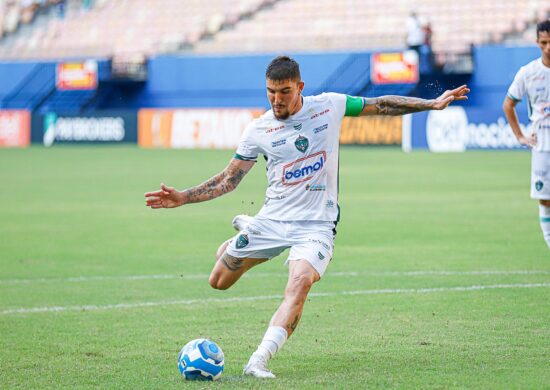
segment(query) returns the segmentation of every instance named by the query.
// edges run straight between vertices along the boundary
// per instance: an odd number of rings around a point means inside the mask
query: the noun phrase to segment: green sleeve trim
[[[518,99],[509,93],[506,95],[512,100],[516,102],[520,102],[521,100],[522,99]]]
[[[249,157],[243,156],[239,154],[236,153],[234,157],[236,159],[244,161],[254,161],[254,162],[258,159],[255,157]]]
[[[364,107],[364,99],[361,97],[355,97],[347,95],[346,98],[346,107],[345,116],[352,116],[356,117],[360,115]]]

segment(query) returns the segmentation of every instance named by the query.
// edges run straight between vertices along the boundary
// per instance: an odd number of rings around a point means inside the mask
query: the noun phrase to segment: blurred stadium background
[[[245,0],[237,1],[215,0],[1,0],[0,8],[0,145],[64,142],[137,142],[144,147],[233,147],[244,124],[266,108],[263,74],[266,64],[275,54],[288,53],[296,57],[302,65],[307,94],[331,91],[357,95],[403,94],[431,98],[448,88],[467,82],[472,90],[469,101],[440,115],[417,115],[407,119],[367,119],[360,121],[346,121],[342,136],[343,143],[374,144],[402,144],[405,149],[455,150],[518,148],[512,133],[506,126],[500,107],[506,90],[519,67],[540,54],[534,43],[536,22],[547,19],[550,6],[544,0],[504,0],[498,3],[488,0],[441,1],[369,0]],[[423,28],[430,27],[430,38],[415,52],[406,51],[407,17],[415,11]],[[527,126],[526,110],[524,106],[520,113],[521,122]]]
[[[548,250],[540,233],[536,203],[529,198],[529,152],[517,143],[500,107],[517,69],[541,55],[535,43],[535,24],[549,17],[550,3],[545,0],[0,0],[0,256],[0,388],[182,388],[176,367],[177,351],[189,340],[203,336],[219,342],[226,354],[226,372],[220,388],[258,388],[258,382],[241,377],[242,368],[280,299],[286,275],[280,259],[258,267],[228,292],[213,291],[206,283],[217,245],[233,233],[229,222],[235,214],[257,212],[263,201],[265,170],[254,169],[236,192],[207,204],[157,212],[146,209],[141,195],[163,181],[181,188],[194,185],[220,171],[229,160],[246,123],[269,108],[265,93],[264,69],[274,55],[289,54],[300,62],[306,95],[329,91],[366,96],[394,94],[433,98],[449,88],[468,83],[471,97],[442,111],[399,117],[345,118],[341,134],[342,147],[340,175],[342,214],[334,260],[308,302],[298,332],[272,363],[279,378],[269,388],[549,388]],[[419,24],[432,37],[411,51],[406,42],[407,25],[414,10]],[[518,105],[518,115],[525,131],[529,131],[526,103]]]

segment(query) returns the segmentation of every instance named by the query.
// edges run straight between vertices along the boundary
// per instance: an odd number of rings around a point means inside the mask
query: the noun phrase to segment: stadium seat
[[[376,48],[400,48],[405,46],[405,20],[413,10],[424,20],[430,22],[433,30],[432,46],[435,53],[459,53],[469,51],[471,45],[501,40],[510,33],[516,33],[523,40],[523,33],[532,23],[547,17],[550,7],[545,0],[530,0],[527,4],[514,0],[463,0],[459,2],[384,0],[242,0],[237,2],[226,0],[96,0],[92,9],[82,10],[80,0],[68,0],[65,17],[61,19],[53,15],[32,19],[27,10],[23,19],[27,21],[30,31],[19,33],[23,10],[18,6],[0,7],[0,57],[5,58],[43,58],[95,56],[109,56],[121,52],[134,52],[149,56],[161,53],[188,50],[197,53],[231,53],[336,50],[368,50]],[[525,40],[532,41],[532,36],[525,33]],[[11,36],[2,38],[2,34]]]

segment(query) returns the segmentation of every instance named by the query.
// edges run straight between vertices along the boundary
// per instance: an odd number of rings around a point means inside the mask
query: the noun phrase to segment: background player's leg
[[[539,210],[540,224],[543,234],[545,241],[550,249],[550,200],[539,200]]]
[[[224,290],[230,287],[247,271],[256,265],[268,260],[266,259],[237,258],[227,254],[226,250],[229,240],[228,240],[219,247],[216,254],[216,263],[209,277],[209,282],[212,287],[216,289]]]
[[[294,260],[289,262],[289,277],[285,292],[283,301],[271,319],[270,324],[259,347],[252,355],[244,371],[245,374],[251,375],[262,378],[272,378],[276,377],[267,369],[267,363],[283,345],[296,328],[302,314],[305,301],[313,283],[319,280],[320,276],[310,263],[305,260]]]

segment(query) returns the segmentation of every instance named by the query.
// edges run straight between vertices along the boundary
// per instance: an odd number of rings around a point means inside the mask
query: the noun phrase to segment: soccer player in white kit
[[[442,110],[455,100],[466,100],[469,90],[465,85],[446,92],[436,99],[430,100],[397,96],[384,96],[377,98],[353,97],[335,93],[326,93],[316,96],[302,97],[304,83],[301,79],[299,65],[289,57],[281,56],[274,59],[267,67],[266,76],[267,96],[272,108],[249,125],[244,132],[235,155],[222,172],[196,187],[180,191],[162,184],[160,190],[146,193],[146,205],[154,209],[176,207],[186,204],[210,200],[234,190],[254,164],[260,153],[266,158],[268,186],[264,205],[255,217],[238,216],[232,221],[239,234],[219,246],[216,256],[217,260],[209,278],[210,285],[216,289],[228,289],[249,269],[278,255],[290,247],[288,261],[289,274],[283,301],[273,316],[263,339],[245,367],[244,374],[262,378],[275,378],[274,374],[267,368],[267,363],[283,345],[296,328],[302,314],[304,303],[313,284],[322,277],[333,254],[335,227],[339,217],[338,194],[339,134],[343,116],[378,115],[400,115],[427,110]]]
[[[544,238],[550,249],[550,20],[537,24],[537,41],[542,53],[541,57],[520,68],[509,89],[503,105],[503,109],[510,125],[518,141],[532,149],[531,180],[531,198],[539,200],[539,219]],[[524,135],[520,128],[515,106],[525,96],[527,96],[529,118],[533,125],[534,133],[530,135]]]

